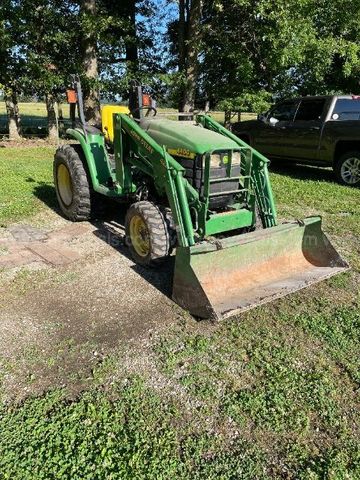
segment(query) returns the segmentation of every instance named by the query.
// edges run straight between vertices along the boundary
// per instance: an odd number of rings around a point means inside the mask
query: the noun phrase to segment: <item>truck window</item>
[[[332,115],[332,119],[339,121],[354,120],[360,120],[360,99],[337,99]]]
[[[274,106],[270,111],[268,115],[268,119],[272,118],[271,117],[275,118],[279,121],[292,121],[294,117],[296,109],[298,102],[294,101],[287,101],[285,102],[284,102]]]
[[[298,121],[313,121],[320,120],[324,107],[326,99],[311,99],[307,100],[302,100],[298,110],[295,118],[295,122]]]

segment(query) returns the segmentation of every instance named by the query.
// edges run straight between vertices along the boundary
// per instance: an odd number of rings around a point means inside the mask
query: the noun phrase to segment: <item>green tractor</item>
[[[78,143],[59,147],[54,158],[54,179],[58,201],[63,214],[72,221],[89,220],[94,214],[97,204],[105,196],[128,204],[125,223],[126,241],[134,261],[142,265],[155,267],[176,251],[172,299],[198,318],[223,318],[275,299],[348,269],[347,263],[339,256],[321,229],[321,218],[315,217],[278,225],[274,200],[268,173],[268,160],[207,115],[199,114],[177,121],[158,114],[153,100],[136,81],[131,84],[129,107],[104,106],[102,110],[102,125],[98,128],[88,125],[84,119],[80,81],[74,77],[72,89],[68,93],[74,126],[66,132]],[[79,121],[74,120],[76,104],[78,109]]]

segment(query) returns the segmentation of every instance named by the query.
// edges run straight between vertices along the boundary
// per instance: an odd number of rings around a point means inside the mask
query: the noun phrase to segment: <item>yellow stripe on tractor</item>
[[[196,153],[190,151],[186,149],[172,149],[170,148],[166,150],[170,155],[175,156],[181,157],[189,159],[193,159],[196,157]]]

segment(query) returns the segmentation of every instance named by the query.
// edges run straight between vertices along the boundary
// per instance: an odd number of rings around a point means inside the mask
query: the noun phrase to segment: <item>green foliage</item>
[[[79,70],[80,60],[80,49],[79,24],[77,16],[77,9],[73,7],[71,0],[35,0],[13,1],[12,23],[17,45],[21,55],[26,60],[26,67],[22,73],[21,80],[21,91],[26,94],[42,96],[48,93],[57,94],[62,92],[70,74]]]
[[[70,71],[76,71],[79,59],[79,38],[75,10],[70,0],[53,0],[49,1],[41,0],[32,1],[28,0],[8,0],[0,11],[0,21],[5,22],[8,41],[6,45],[5,54],[6,62],[0,65],[6,71],[2,78],[5,85],[25,94],[42,96],[46,93],[56,93],[63,90],[63,86]]]
[[[360,67],[360,53],[358,44],[360,11],[357,2],[351,2],[344,9],[342,0],[336,0],[330,4],[324,0],[290,0],[274,2],[270,0],[219,0],[204,3],[202,20],[198,23],[199,37],[197,104],[203,109],[205,99],[209,100],[212,107],[221,102],[231,109],[263,111],[271,98],[296,94],[341,93],[357,92]],[[179,74],[179,29],[178,12],[174,2],[147,0],[116,2],[109,0],[97,0],[97,15],[79,14],[79,4],[70,0],[2,0],[0,7],[0,63],[1,83],[29,95],[61,92],[71,72],[83,73],[82,46],[84,35],[91,34],[97,43],[99,78],[89,83],[82,74],[85,88],[99,88],[107,98],[126,97],[129,81],[135,77],[154,88],[157,96],[167,105],[177,106],[179,90],[188,82],[185,74]]]
[[[17,20],[14,3],[10,0],[5,0],[0,3],[0,88],[5,90],[5,95],[9,94],[11,90],[19,90],[21,87],[21,83],[22,73],[25,66],[24,59],[20,53],[18,48],[16,27],[13,25]]]
[[[214,479],[253,478],[265,479],[261,462],[261,454],[244,441],[237,442],[231,453],[222,448],[222,442],[212,438],[205,431],[193,436],[185,423],[182,428],[180,412],[172,402],[165,403],[137,378],[131,378],[111,392],[117,398],[112,400],[103,392],[88,392],[77,401],[69,403],[61,399],[61,392],[54,392],[42,398],[28,401],[21,407],[3,410],[0,419],[1,436],[0,441],[0,476],[5,479],[87,479],[149,479],[167,478],[196,479],[205,478]]]
[[[325,316],[320,313],[302,313],[294,317],[294,322],[299,325],[310,334],[324,342],[328,351],[343,367],[352,380],[360,385],[360,372],[358,359],[353,356],[353,352],[357,349],[360,344],[360,295],[351,308],[341,306],[334,309],[331,316]],[[333,280],[332,284],[338,284],[342,279],[344,282],[347,277],[342,276]],[[326,308],[326,302],[323,302],[323,308]],[[345,288],[349,288],[348,283]]]
[[[262,0],[255,2],[248,0],[220,0],[215,2],[205,3],[204,27],[206,32],[204,37],[202,71],[202,87],[212,101],[216,103],[222,100],[237,98],[245,93],[265,90],[276,96],[285,96],[297,94],[318,94],[330,92],[346,92],[357,91],[357,81],[360,63],[359,47],[357,40],[359,33],[359,11],[357,2],[352,2],[349,8],[343,9],[343,3],[339,0],[329,5],[327,1],[303,0],[290,0],[274,2],[270,0]]]
[[[237,97],[229,99],[223,100],[218,104],[218,109],[226,111],[253,112],[257,112],[258,113],[267,111],[270,107],[272,99],[271,94],[263,90],[256,92],[247,92]]]

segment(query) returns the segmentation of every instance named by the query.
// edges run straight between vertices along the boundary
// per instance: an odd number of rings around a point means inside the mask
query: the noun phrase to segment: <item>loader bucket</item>
[[[203,242],[191,247],[177,247],[173,289],[173,300],[196,317],[219,319],[224,318],[274,300],[349,269],[348,265],[339,255],[321,230],[321,217],[310,217],[301,222],[289,223],[266,229],[210,242]]]

